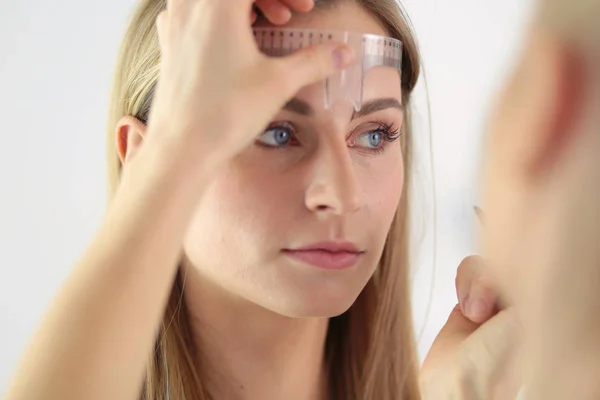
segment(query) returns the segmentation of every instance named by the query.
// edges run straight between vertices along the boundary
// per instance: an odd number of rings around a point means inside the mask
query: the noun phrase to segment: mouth
[[[349,268],[356,264],[359,259],[365,252],[358,249],[355,244],[348,242],[324,242],[294,249],[284,249],[283,253],[287,256],[297,261],[319,268],[331,270],[340,270]]]

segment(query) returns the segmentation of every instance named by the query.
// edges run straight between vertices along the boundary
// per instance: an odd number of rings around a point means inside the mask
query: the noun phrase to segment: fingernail
[[[332,54],[335,68],[338,69],[342,69],[351,63],[354,57],[354,53],[352,49],[346,46],[342,46],[334,49]]]
[[[470,318],[476,318],[481,317],[485,315],[487,311],[487,307],[486,303],[482,300],[481,299],[477,299],[473,301],[469,301],[467,305],[467,312]]]

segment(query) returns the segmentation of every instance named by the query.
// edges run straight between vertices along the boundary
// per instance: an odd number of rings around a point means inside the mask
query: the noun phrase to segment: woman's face
[[[239,299],[246,300],[283,315],[297,317],[329,317],[343,313],[351,306],[376,269],[401,196],[404,175],[402,151],[399,138],[403,122],[400,80],[397,71],[382,69],[368,77],[362,104],[370,102],[374,106],[361,108],[368,114],[353,115],[350,105],[337,108],[335,113],[323,109],[322,87],[317,85],[304,89],[274,117],[269,126],[253,145],[227,164],[214,179],[199,204],[184,243],[186,257],[203,279],[221,292]],[[296,16],[287,27],[345,30],[382,35],[388,35],[373,17],[353,2],[343,2],[334,9]],[[336,245],[351,251],[332,253]],[[312,251],[299,251],[308,246]]]

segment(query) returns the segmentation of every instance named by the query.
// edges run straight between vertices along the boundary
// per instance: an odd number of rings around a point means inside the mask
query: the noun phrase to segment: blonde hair
[[[378,269],[356,301],[345,314],[330,319],[326,345],[326,361],[330,367],[332,397],[347,400],[372,399],[376,400],[419,399],[418,380],[419,363],[416,351],[411,304],[409,257],[409,204],[412,162],[410,96],[419,77],[420,59],[416,43],[405,14],[396,0],[354,0],[377,19],[392,37],[400,39],[404,45],[402,80],[402,93],[407,112],[402,139],[406,177],[401,201],[388,236]],[[160,67],[160,52],[155,23],[157,16],[166,7],[165,0],[142,0],[138,6],[123,40],[115,73],[107,129],[107,142],[109,197],[114,194],[118,185],[121,166],[116,147],[115,128],[120,117],[130,115],[147,122]],[[196,363],[201,349],[196,348],[191,337],[186,304],[181,301],[183,285],[180,272],[174,284],[154,353],[149,362],[141,396],[144,400],[194,400],[212,398],[206,388],[206,375]],[[317,8],[332,5],[336,0],[317,1]]]

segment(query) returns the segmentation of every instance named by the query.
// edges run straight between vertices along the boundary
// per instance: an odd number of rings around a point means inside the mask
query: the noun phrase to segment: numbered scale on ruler
[[[328,42],[345,43],[354,50],[358,61],[340,73],[337,78],[328,78],[325,82],[325,107],[328,108],[335,101],[343,98],[348,99],[353,103],[355,109],[359,111],[362,101],[363,85],[367,72],[371,69],[378,66],[391,67],[401,73],[403,44],[397,39],[370,34],[363,34],[344,31],[278,28],[254,28],[254,34],[258,47],[264,54],[274,57],[282,57],[312,45]]]
[[[301,29],[269,28],[254,28],[254,35],[261,51],[270,56],[279,57],[288,55],[296,51],[309,46],[326,42],[343,42],[354,48],[358,57],[362,57],[364,69],[376,66],[388,66],[401,70],[403,45],[401,41],[393,38],[369,34],[362,34],[350,32]]]

